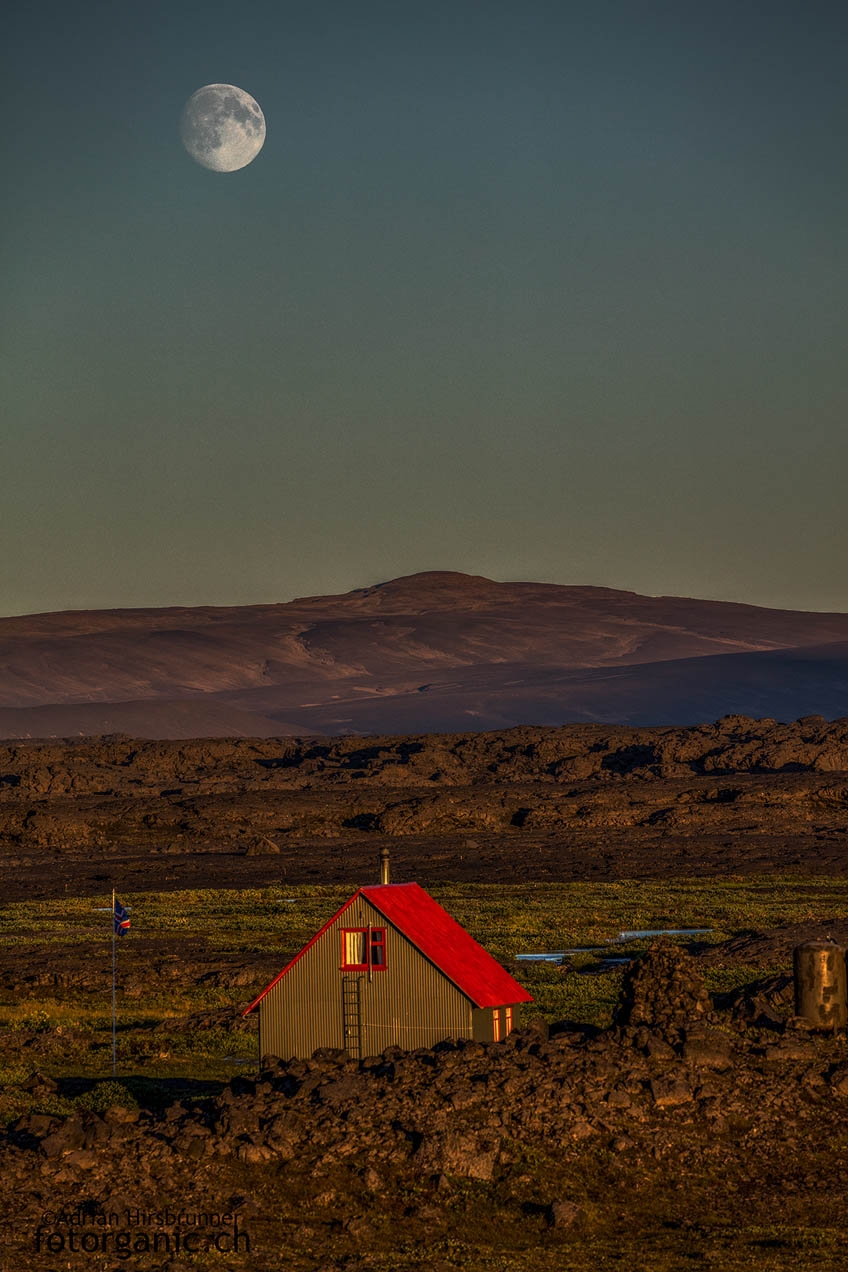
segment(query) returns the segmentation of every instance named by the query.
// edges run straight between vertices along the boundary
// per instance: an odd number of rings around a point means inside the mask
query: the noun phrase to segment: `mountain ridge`
[[[848,714],[848,614],[788,610],[685,597],[652,597],[620,589],[523,581],[506,583],[450,571],[425,571],[339,594],[246,606],[210,606],[61,611],[0,619],[0,737],[44,737],[122,731],[153,737],[223,736],[232,734],[409,732],[496,728],[586,720],[644,724],[687,724],[733,712],[788,716]]]

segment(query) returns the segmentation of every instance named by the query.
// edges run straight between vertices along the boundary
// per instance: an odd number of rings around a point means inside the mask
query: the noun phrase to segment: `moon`
[[[253,97],[242,89],[228,84],[209,84],[197,90],[187,101],[181,117],[180,133],[183,144],[193,159],[205,168],[218,172],[231,172],[243,168],[255,158],[264,144],[266,128],[263,112]]]

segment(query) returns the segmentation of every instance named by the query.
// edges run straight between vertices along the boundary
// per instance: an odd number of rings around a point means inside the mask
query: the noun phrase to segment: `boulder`
[[[423,1137],[414,1155],[413,1163],[420,1173],[453,1175],[471,1179],[488,1180],[492,1178],[500,1150],[500,1142],[471,1132],[449,1132],[445,1134],[428,1134]]]
[[[558,1231],[568,1230],[579,1220],[582,1214],[582,1208],[574,1201],[559,1199],[551,1202],[547,1209],[545,1216],[546,1223],[549,1227]]]
[[[733,1049],[730,1037],[719,1029],[698,1025],[686,1027],[682,1051],[683,1059],[697,1068],[725,1069],[731,1067],[733,1060]]]
[[[49,1158],[60,1157],[67,1153],[83,1148],[86,1137],[85,1130],[81,1119],[76,1116],[68,1118],[54,1131],[45,1137],[41,1142],[41,1149],[45,1156]]]
[[[666,1074],[652,1080],[650,1084],[651,1093],[657,1107],[664,1108],[677,1107],[693,1102],[693,1090],[686,1079],[672,1074]]]

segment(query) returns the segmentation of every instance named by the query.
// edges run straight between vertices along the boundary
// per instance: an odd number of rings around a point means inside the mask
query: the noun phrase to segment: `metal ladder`
[[[353,1059],[362,1059],[361,996],[361,976],[342,976],[343,995],[342,999],[343,1013],[343,1028],[344,1048]]]

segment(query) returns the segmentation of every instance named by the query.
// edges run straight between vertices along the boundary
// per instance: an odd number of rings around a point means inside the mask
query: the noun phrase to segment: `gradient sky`
[[[848,7],[841,5],[450,0],[290,4],[285,0],[63,4],[16,4],[3,20],[4,189],[0,205],[0,402],[0,614],[83,607],[262,602],[337,591],[428,568],[847,611],[848,334]],[[194,164],[179,144],[179,113],[193,90],[214,81],[235,83],[256,97],[268,120],[265,148],[248,168],[216,175]]]

